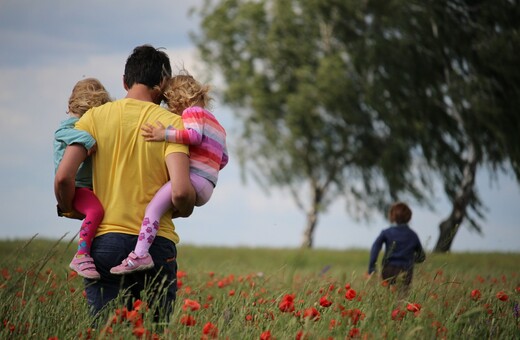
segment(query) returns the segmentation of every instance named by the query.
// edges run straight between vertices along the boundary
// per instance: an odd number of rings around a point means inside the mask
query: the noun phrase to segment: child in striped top
[[[181,74],[171,78],[166,86],[164,94],[169,110],[176,114],[180,113],[184,124],[184,130],[177,130],[170,126],[166,127],[159,122],[154,125],[147,123],[141,128],[146,141],[155,142],[163,141],[190,145],[190,178],[196,193],[196,206],[201,206],[208,202],[217,183],[219,171],[225,167],[228,162],[228,155],[226,145],[226,131],[211,112],[206,109],[211,99],[209,95],[209,86],[201,84],[188,74]],[[121,264],[111,269],[111,273],[120,275],[151,268],[154,264],[148,251],[158,231],[160,218],[171,206],[171,184],[169,181],[158,191],[146,209],[136,247]]]

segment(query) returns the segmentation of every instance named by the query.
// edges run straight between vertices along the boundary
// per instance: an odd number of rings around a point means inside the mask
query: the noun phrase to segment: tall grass
[[[133,311],[125,309],[123,298],[116,300],[105,310],[95,328],[83,292],[83,282],[67,268],[75,250],[75,241],[33,239],[28,241],[0,241],[0,310],[3,326],[0,332],[0,339],[152,338],[171,339],[344,339],[348,338],[387,339],[417,338],[424,339],[519,339],[520,325],[518,306],[520,300],[519,253],[430,254],[425,263],[416,266],[413,287],[405,294],[391,287],[383,287],[376,276],[367,278],[368,250],[324,250],[226,248],[179,246],[179,291],[174,313],[168,321],[153,323],[144,294],[142,304]],[[280,306],[284,301],[295,309]]]

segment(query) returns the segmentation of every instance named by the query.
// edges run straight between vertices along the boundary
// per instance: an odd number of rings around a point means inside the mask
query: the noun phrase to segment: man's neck
[[[128,91],[126,97],[127,98],[150,102],[154,102],[154,93],[155,91],[149,89],[146,85],[140,84],[134,84]]]

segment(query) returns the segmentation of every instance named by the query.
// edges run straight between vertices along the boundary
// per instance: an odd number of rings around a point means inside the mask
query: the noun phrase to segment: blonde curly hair
[[[68,102],[68,113],[75,114],[81,116],[92,107],[96,107],[106,103],[112,101],[111,97],[105,88],[97,78],[86,78],[77,82],[73,89]]]
[[[207,109],[212,98],[209,96],[210,86],[199,82],[187,73],[174,76],[168,80],[164,92],[164,96],[169,110],[172,112],[180,115],[186,108],[197,105]]]

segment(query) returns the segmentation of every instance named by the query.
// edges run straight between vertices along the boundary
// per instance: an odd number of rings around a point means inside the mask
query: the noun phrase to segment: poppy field
[[[182,244],[178,246],[178,293],[173,316],[154,324],[145,294],[128,309],[122,299],[108,306],[95,324],[88,312],[82,279],[67,268],[75,250],[75,242],[55,241],[33,239],[28,241],[0,241],[0,293],[1,339],[262,339],[469,339],[520,339],[520,253],[472,253],[428,254],[425,263],[416,266],[412,286],[408,292],[383,284],[377,276],[367,277],[368,250],[283,249],[194,247]]]

